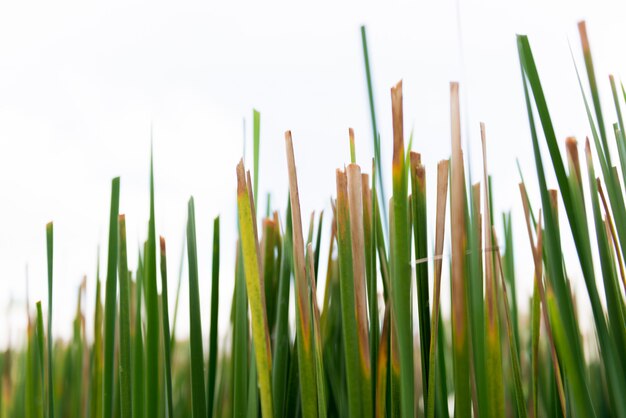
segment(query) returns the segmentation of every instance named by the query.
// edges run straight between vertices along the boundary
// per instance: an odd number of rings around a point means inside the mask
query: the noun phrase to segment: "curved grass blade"
[[[206,415],[206,408],[204,378],[204,365],[202,341],[202,332],[198,280],[198,270],[196,240],[195,214],[194,201],[193,196],[189,201],[188,206],[187,240],[189,280],[190,344],[192,407],[192,418],[204,418]]]
[[[545,212],[547,267],[546,274],[554,288],[554,295],[558,308],[548,308],[560,317],[552,319],[562,324],[562,329],[555,329],[555,337],[558,331],[563,338],[555,338],[557,349],[566,366],[568,379],[578,409],[583,415],[591,417],[596,416],[591,400],[583,368],[584,363],[571,299],[564,276],[562,254],[557,223],[551,206],[537,137],[533,135],[532,139],[543,208],[549,208]],[[589,238],[585,231],[587,223],[584,216],[578,216],[572,200],[571,190],[568,186],[563,163],[556,142],[554,131],[528,41],[527,37],[518,35],[518,46],[523,75],[523,82],[530,123],[532,124],[530,102],[528,96],[528,85],[532,91],[548,145],[551,157],[574,238],[583,272],[594,311],[594,316],[602,345],[605,325],[597,310],[599,307],[593,275]]]

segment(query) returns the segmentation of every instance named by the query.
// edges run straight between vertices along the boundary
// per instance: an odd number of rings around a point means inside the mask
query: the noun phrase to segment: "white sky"
[[[595,8],[582,4],[510,1],[505,4],[468,1],[458,10],[455,0],[392,5],[386,8],[352,4],[310,7],[287,5],[208,5],[116,4],[96,5],[89,3],[28,5],[22,2],[0,7],[0,346],[21,341],[25,317],[25,265],[29,266],[31,303],[41,299],[46,310],[45,223],[55,220],[54,333],[66,336],[70,333],[78,285],[83,274],[88,274],[87,311],[93,311],[97,246],[101,245],[101,278],[105,276],[110,180],[121,175],[121,212],[126,214],[131,268],[135,267],[139,242],[145,238],[148,215],[148,171],[151,124],[154,134],[157,232],[168,239],[171,302],[174,294],[188,198],[195,195],[200,259],[200,285],[205,327],[208,323],[211,224],[214,215],[222,214],[221,327],[225,329],[232,288],[235,235],[235,166],[242,153],[242,118],[250,119],[253,106],[261,111],[261,205],[264,209],[265,193],[271,191],[273,203],[284,209],[287,186],[283,131],[293,131],[305,225],[312,210],[328,209],[329,196],[335,191],[334,170],[348,160],[347,128],[354,127],[357,138],[357,160],[370,170],[371,132],[359,27],[367,24],[379,125],[386,167],[391,159],[391,127],[389,87],[402,77],[404,84],[406,134],[415,129],[414,147],[426,162],[429,191],[435,190],[435,163],[449,155],[449,80],[461,80],[466,140],[478,151],[478,121],[487,122],[489,169],[493,175],[496,211],[514,209],[520,296],[528,297],[532,271],[518,191],[515,158],[519,158],[534,197],[536,182],[514,34],[529,34],[559,140],[574,134],[581,140],[589,132],[568,46],[570,38],[577,62],[582,63],[575,23],[586,17],[608,122],[615,120],[606,74],[623,74],[626,64],[622,51],[625,34],[623,4]],[[187,275],[183,285],[179,332],[187,333]],[[565,249],[574,257],[572,245],[566,243]],[[463,34],[458,32],[457,9]]]

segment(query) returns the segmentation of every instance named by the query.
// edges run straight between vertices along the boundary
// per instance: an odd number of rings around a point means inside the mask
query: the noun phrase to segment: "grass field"
[[[351,161],[337,171],[331,213],[301,214],[294,148],[299,145],[288,130],[285,134],[289,199],[282,208],[268,207],[262,215],[257,207],[261,114],[253,112],[253,153],[249,168],[242,161],[230,174],[237,185],[238,236],[221,236],[219,216],[213,222],[212,277],[198,277],[198,261],[209,249],[197,250],[194,199],[188,201],[186,244],[187,277],[169,275],[167,240],[156,232],[152,162],[150,174],[150,208],[146,238],[135,271],[128,271],[126,220],[119,202],[121,179],[112,179],[106,267],[80,285],[71,340],[53,339],[54,223],[47,224],[48,312],[44,312],[40,301],[28,308],[27,346],[11,347],[0,353],[0,418],[111,417],[391,417],[626,417],[626,278],[623,248],[626,244],[626,131],[621,111],[626,99],[625,87],[612,76],[608,78],[618,120],[605,125],[597,81],[585,24],[578,24],[585,68],[576,68],[589,125],[590,137],[557,139],[528,37],[521,35],[516,39],[536,171],[526,177],[536,179],[541,201],[531,201],[520,169],[519,195],[527,228],[528,248],[513,248],[512,215],[493,213],[487,129],[481,124],[482,177],[469,182],[463,151],[458,82],[450,83],[451,156],[443,156],[437,167],[425,167],[404,131],[402,81],[391,88],[393,143],[381,144],[372,94],[372,78],[365,28],[361,32],[371,115],[374,153],[371,167],[357,166],[354,133],[347,135]],[[233,269],[220,263],[220,246],[237,245],[233,295],[220,295],[220,269]],[[393,147],[392,188],[385,191],[380,157],[382,146]],[[535,277],[516,277],[516,261],[531,250]],[[219,298],[230,300],[228,333],[218,334]],[[85,286],[97,288],[93,323],[85,322]],[[586,292],[573,293],[567,270],[573,264],[582,271]],[[180,280],[189,281],[189,312],[178,312]],[[526,301],[516,295],[516,280],[533,281],[533,297]],[[176,339],[177,316],[189,315],[189,339]],[[560,237],[572,235],[576,253],[563,254]],[[210,299],[199,292],[199,282],[211,280]],[[437,178],[435,194],[426,192],[426,175]],[[549,190],[545,175],[554,172],[558,188]],[[329,231],[328,252],[321,253],[323,231]],[[594,332],[582,334],[580,322],[589,320]],[[450,294],[441,293],[441,279],[450,280]],[[578,302],[588,300],[591,312],[580,312]],[[201,316],[201,304],[210,304],[210,317]],[[450,298],[450,312],[442,312],[442,298]],[[428,207],[435,208],[435,219],[427,219]],[[442,274],[444,262],[449,263],[449,275]],[[172,297],[177,308],[168,311]],[[290,301],[296,309],[290,318]]]

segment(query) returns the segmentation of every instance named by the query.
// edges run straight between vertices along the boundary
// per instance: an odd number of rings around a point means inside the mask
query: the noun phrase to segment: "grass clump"
[[[55,342],[51,335],[53,280],[53,226],[47,224],[48,297],[47,330],[40,301],[28,308],[26,347],[9,347],[0,354],[0,417],[65,417],[120,418],[336,416],[363,417],[540,417],[626,417],[626,279],[623,248],[626,243],[626,209],[623,183],[626,178],[626,140],[621,110],[626,94],[612,75],[609,80],[618,120],[605,126],[585,23],[579,25],[587,83],[577,70],[591,135],[584,142],[585,178],[576,138],[567,138],[562,156],[528,37],[518,36],[517,43],[540,201],[531,203],[523,177],[518,185],[531,254],[513,248],[512,213],[503,214],[501,229],[494,216],[485,124],[480,125],[483,165],[481,182],[468,184],[461,138],[460,84],[450,83],[451,154],[430,171],[422,162],[421,155],[405,145],[402,81],[391,88],[393,152],[391,200],[386,200],[380,157],[381,138],[377,125],[365,29],[361,31],[373,132],[374,156],[370,174],[356,163],[355,131],[349,129],[350,164],[337,170],[331,216],[310,214],[308,226],[303,224],[297,175],[295,142],[288,130],[285,135],[289,197],[283,216],[269,204],[264,218],[256,211],[259,186],[260,112],[253,111],[254,145],[252,176],[241,161],[232,176],[237,188],[238,227],[237,248],[229,332],[221,337],[217,331],[220,291],[220,218],[214,220],[209,318],[201,316],[200,278],[193,197],[189,201],[183,259],[188,263],[190,338],[176,337],[180,274],[170,323],[166,239],[161,236],[157,247],[152,159],[150,166],[150,207],[147,236],[134,271],[128,269],[125,216],[119,213],[120,178],[112,181],[106,277],[102,286],[97,267],[93,339],[88,340],[82,303],[85,281],[79,290],[73,339]],[[528,301],[518,299],[514,261],[529,258],[534,263],[533,295]],[[582,335],[577,299],[589,299],[594,336]],[[574,296],[568,269],[571,263],[580,264],[587,293]],[[436,175],[434,226],[428,223],[426,175]],[[577,254],[562,253],[562,227],[571,231]],[[321,254],[323,230],[330,230],[328,254]],[[559,189],[548,189],[546,174],[553,169]],[[613,135],[620,165],[614,164],[608,140]],[[451,312],[442,312],[441,297],[450,297]],[[295,302],[294,330],[290,328],[289,303]],[[450,294],[442,295],[442,279],[450,279]],[[209,321],[209,336],[202,334],[202,320]],[[549,156],[542,155],[540,141],[546,143]],[[566,209],[559,224],[559,202]],[[320,271],[321,257],[327,260],[325,272]],[[528,315],[517,308],[528,303]],[[443,249],[449,240],[450,260]],[[430,227],[435,241],[427,240]],[[161,293],[156,287],[160,271]]]

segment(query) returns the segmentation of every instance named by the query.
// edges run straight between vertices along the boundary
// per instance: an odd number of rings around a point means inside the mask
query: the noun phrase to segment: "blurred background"
[[[366,24],[388,197],[390,189],[391,133],[390,87],[403,78],[405,134],[414,133],[413,149],[423,154],[430,192],[435,192],[435,162],[450,156],[449,81],[461,81],[463,141],[475,180],[481,172],[479,121],[487,123],[489,169],[493,179],[496,225],[501,228],[500,211],[513,210],[520,309],[526,312],[532,283],[532,265],[518,190],[517,158],[537,203],[536,178],[514,34],[529,34],[559,140],[574,134],[581,144],[589,131],[572,58],[582,66],[576,22],[586,19],[607,121],[614,119],[607,74],[624,75],[626,59],[622,49],[626,33],[623,4],[448,1],[400,3],[385,7],[368,4],[297,5],[239,4],[120,4],[58,3],[33,6],[22,2],[0,5],[0,346],[23,343],[27,294],[33,309],[38,299],[47,307],[45,223],[55,221],[54,297],[54,331],[57,336],[70,336],[78,284],[87,275],[87,313],[93,312],[97,263],[104,279],[111,178],[121,176],[121,213],[126,213],[130,268],[135,269],[139,247],[147,235],[150,143],[154,148],[157,233],[167,238],[171,304],[175,294],[189,196],[195,196],[203,318],[208,318],[212,218],[222,216],[221,327],[225,331],[232,296],[236,231],[235,165],[245,153],[248,167],[252,166],[252,108],[261,111],[260,214],[270,193],[272,208],[284,211],[288,197],[283,132],[289,128],[293,133],[305,229],[311,211],[327,210],[323,242],[328,241],[331,196],[335,194],[335,169],[349,161],[348,127],[355,129],[357,160],[367,172],[371,171],[372,135],[359,26]],[[187,275],[184,269],[178,336],[188,334]],[[584,291],[577,266],[568,267],[578,291]],[[448,301],[447,266],[444,262],[444,310]],[[564,251],[572,252],[568,231],[564,235]]]

